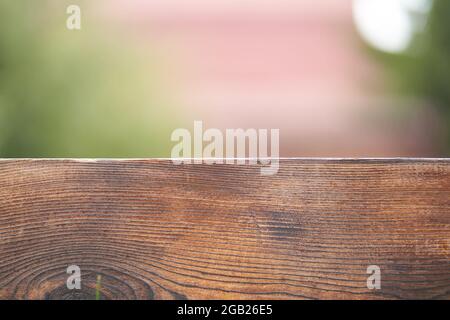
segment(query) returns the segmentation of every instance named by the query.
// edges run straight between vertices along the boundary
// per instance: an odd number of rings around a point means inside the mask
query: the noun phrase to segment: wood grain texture
[[[261,177],[258,165],[173,165],[170,160],[29,160],[0,160],[0,299],[94,299],[96,276],[102,275],[101,295],[106,299],[316,299],[395,299],[399,298],[450,299],[450,160],[353,160],[285,159],[281,161],[279,174]],[[82,290],[68,290],[66,268],[73,264],[79,265],[82,271]],[[366,269],[370,264],[381,267],[381,290],[368,290]]]

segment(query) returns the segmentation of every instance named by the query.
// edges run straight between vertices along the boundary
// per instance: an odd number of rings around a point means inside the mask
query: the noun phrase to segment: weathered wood
[[[249,299],[308,298],[367,299],[422,298],[450,299],[450,160],[347,160],[285,159],[281,161],[279,174],[272,176],[261,176],[259,166],[227,165],[173,165],[170,160],[0,160],[0,298],[25,299],[95,298],[96,275],[102,275],[101,296],[108,299],[237,298]],[[82,271],[81,290],[68,290],[66,268],[73,264],[79,265]],[[370,264],[381,267],[381,290],[368,290],[366,269]]]

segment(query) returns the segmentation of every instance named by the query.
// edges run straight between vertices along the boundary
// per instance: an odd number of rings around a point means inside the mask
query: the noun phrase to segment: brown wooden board
[[[105,299],[286,299],[394,299],[399,298],[450,299],[450,160],[428,159],[281,159],[279,174],[262,177],[259,165],[175,165],[169,160],[52,160],[24,159],[0,161],[0,299],[59,299],[94,298],[97,275],[101,275],[101,297]],[[81,289],[69,290],[66,285],[68,266],[74,264],[81,268]],[[381,289],[367,289],[368,265],[378,265],[381,271]]]

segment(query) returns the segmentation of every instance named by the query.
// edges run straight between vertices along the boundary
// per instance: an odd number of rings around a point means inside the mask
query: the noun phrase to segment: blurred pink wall
[[[155,50],[160,54],[166,73],[165,80],[168,84],[168,91],[178,105],[186,126],[191,129],[193,120],[203,120],[206,127],[229,128],[280,128],[281,156],[397,156],[432,155],[429,139],[434,120],[418,102],[405,102],[388,96],[383,91],[383,73],[379,66],[365,55],[353,29],[350,0],[280,0],[276,1],[252,0],[151,0],[117,0],[96,3],[97,10],[105,19],[141,42],[149,44],[149,50]],[[415,113],[406,113],[407,118],[395,119],[389,114],[404,103],[419,105]]]

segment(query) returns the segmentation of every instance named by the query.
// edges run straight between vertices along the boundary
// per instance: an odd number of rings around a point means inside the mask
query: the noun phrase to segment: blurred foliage
[[[415,77],[417,80],[417,88],[424,94],[433,100],[450,121],[450,39],[450,1],[446,0],[434,0],[434,4],[430,15],[428,24],[423,39],[417,39],[422,42],[419,54],[419,59],[418,64],[415,68],[417,73]]]
[[[446,0],[434,0],[431,10],[426,20],[426,24],[423,31],[417,32],[413,42],[408,50],[401,54],[389,54],[378,52],[372,52],[385,63],[393,81],[391,84],[403,94],[414,97],[426,98],[436,108],[442,119],[444,126],[444,144],[441,151],[447,155],[450,154],[450,18],[450,1]]]
[[[156,81],[158,70],[156,62],[138,50],[133,51],[126,39],[108,35],[108,30],[100,30],[93,20],[86,16],[82,6],[82,30],[74,31],[66,29],[66,7],[74,2],[43,0],[36,1],[24,0],[7,0],[0,2],[0,157],[138,157],[167,156],[170,152],[170,133],[174,125],[169,122],[174,113],[169,111],[161,88]]]

